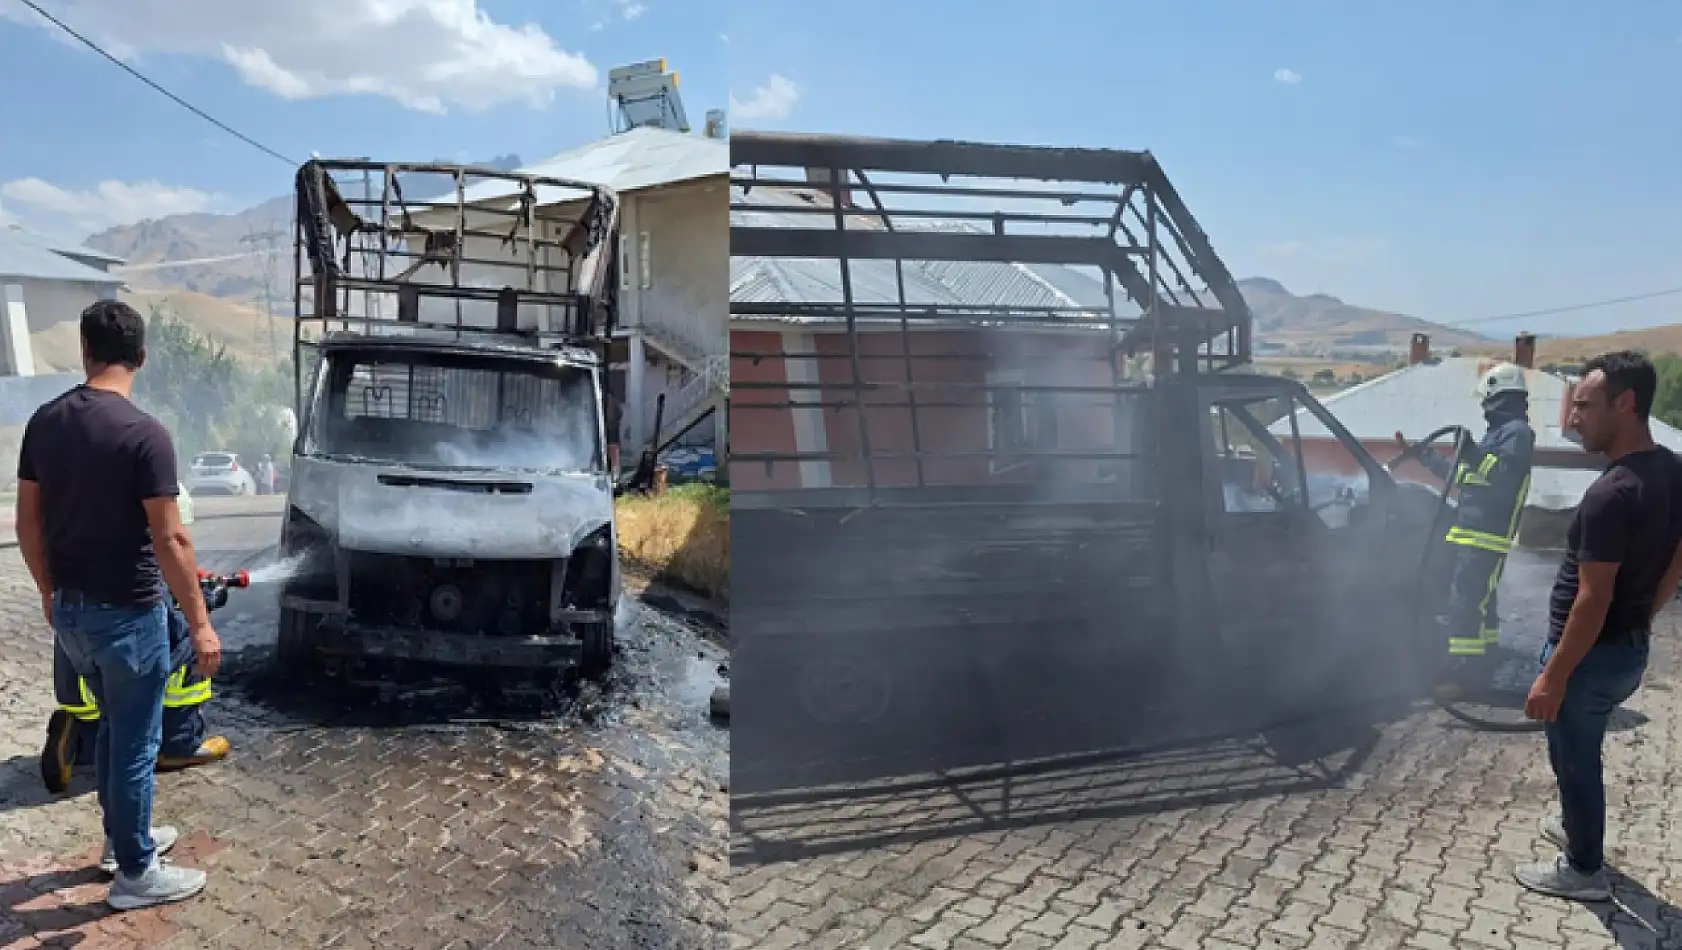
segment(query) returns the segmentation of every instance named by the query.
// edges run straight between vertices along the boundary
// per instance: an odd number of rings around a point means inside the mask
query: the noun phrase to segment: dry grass
[[[290,321],[274,320],[274,349],[270,350],[269,321],[261,312],[238,304],[191,291],[122,290],[118,296],[146,315],[153,305],[161,305],[194,330],[215,343],[225,345],[230,353],[248,365],[269,364],[277,357],[288,357],[292,351]],[[48,371],[73,372],[81,369],[79,325],[73,318],[31,334],[31,341],[38,372]]]
[[[721,601],[727,599],[729,574],[729,538],[728,491],[705,485],[683,485],[656,496],[626,496],[618,502],[618,530],[621,555],[632,562],[655,573],[657,579]]]

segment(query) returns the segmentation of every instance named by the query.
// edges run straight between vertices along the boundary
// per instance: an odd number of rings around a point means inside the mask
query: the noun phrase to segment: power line
[[[1451,327],[1466,326],[1569,313],[1615,305],[1682,294],[1682,286],[1615,298],[1611,298],[1551,308],[1503,314],[1456,321],[1445,322],[1439,325]]]
[[[171,92],[111,54],[46,11],[33,0],[18,0],[23,4],[75,39],[148,86],[206,121],[255,148],[293,167],[299,164],[231,127]]]

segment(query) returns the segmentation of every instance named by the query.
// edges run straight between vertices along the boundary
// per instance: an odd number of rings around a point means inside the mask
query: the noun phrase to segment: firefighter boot
[[[61,794],[68,790],[71,781],[75,752],[75,735],[76,719],[63,709],[53,711],[48,723],[46,740],[40,756],[40,773],[45,786],[51,794]]]
[[[231,748],[227,738],[219,735],[207,737],[190,756],[159,756],[157,762],[157,771],[162,772],[175,771],[220,761],[228,755]]]
[[[1449,702],[1464,700],[1487,692],[1491,687],[1494,672],[1492,658],[1487,655],[1450,656],[1440,674],[1433,694],[1438,701]]]

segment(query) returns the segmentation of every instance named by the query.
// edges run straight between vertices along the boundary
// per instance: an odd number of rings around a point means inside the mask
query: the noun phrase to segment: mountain
[[[1414,332],[1429,334],[1433,350],[1440,352],[1452,349],[1485,349],[1497,342],[1478,334],[1435,324],[1420,318],[1348,304],[1336,297],[1323,294],[1296,296],[1275,280],[1259,277],[1240,279],[1237,284],[1252,312],[1258,353],[1265,350],[1306,355],[1320,355],[1336,351],[1358,351],[1381,348],[1405,353]]]
[[[123,257],[127,263],[116,271],[138,289],[153,291],[186,291],[262,310],[267,297],[276,311],[290,312],[288,288],[292,275],[293,198],[287,194],[233,214],[201,213],[178,215],[108,229],[86,239],[87,246]],[[398,176],[398,185],[409,198],[432,197],[454,187],[450,176],[431,173],[410,173]],[[478,164],[505,171],[520,167],[521,159],[511,153]],[[361,176],[349,176],[340,186],[351,195],[360,194]],[[450,159],[434,159],[433,164],[450,164]]]
[[[292,197],[283,195],[235,214],[184,214],[109,229],[86,240],[89,246],[124,257],[128,264],[116,270],[147,303],[165,301],[185,319],[256,359],[268,352],[266,311],[284,320],[291,312],[289,287],[292,277]],[[1413,332],[1429,334],[1434,351],[1495,352],[1511,348],[1507,342],[1411,316],[1358,306],[1326,294],[1295,295],[1276,280],[1255,276],[1237,282],[1254,315],[1256,351],[1261,356],[1369,361],[1406,353]],[[406,175],[399,181],[406,197],[434,196],[451,190],[448,175]],[[504,155],[481,164],[507,171],[520,166],[518,155]],[[1541,347],[1543,359],[1567,346],[1567,341],[1547,340]],[[1663,349],[1682,349],[1682,330],[1671,330]],[[360,193],[360,177],[342,183],[348,194]]]

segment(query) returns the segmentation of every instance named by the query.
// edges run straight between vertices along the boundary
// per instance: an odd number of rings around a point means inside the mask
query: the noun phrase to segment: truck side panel
[[[1148,504],[1106,503],[1042,505],[1016,503],[836,510],[738,509],[733,512],[733,673],[741,714],[734,716],[733,783],[740,790],[823,784],[1127,745],[1135,724],[1117,722],[1119,691],[1150,691],[1156,643],[1168,630],[1156,508]]]

